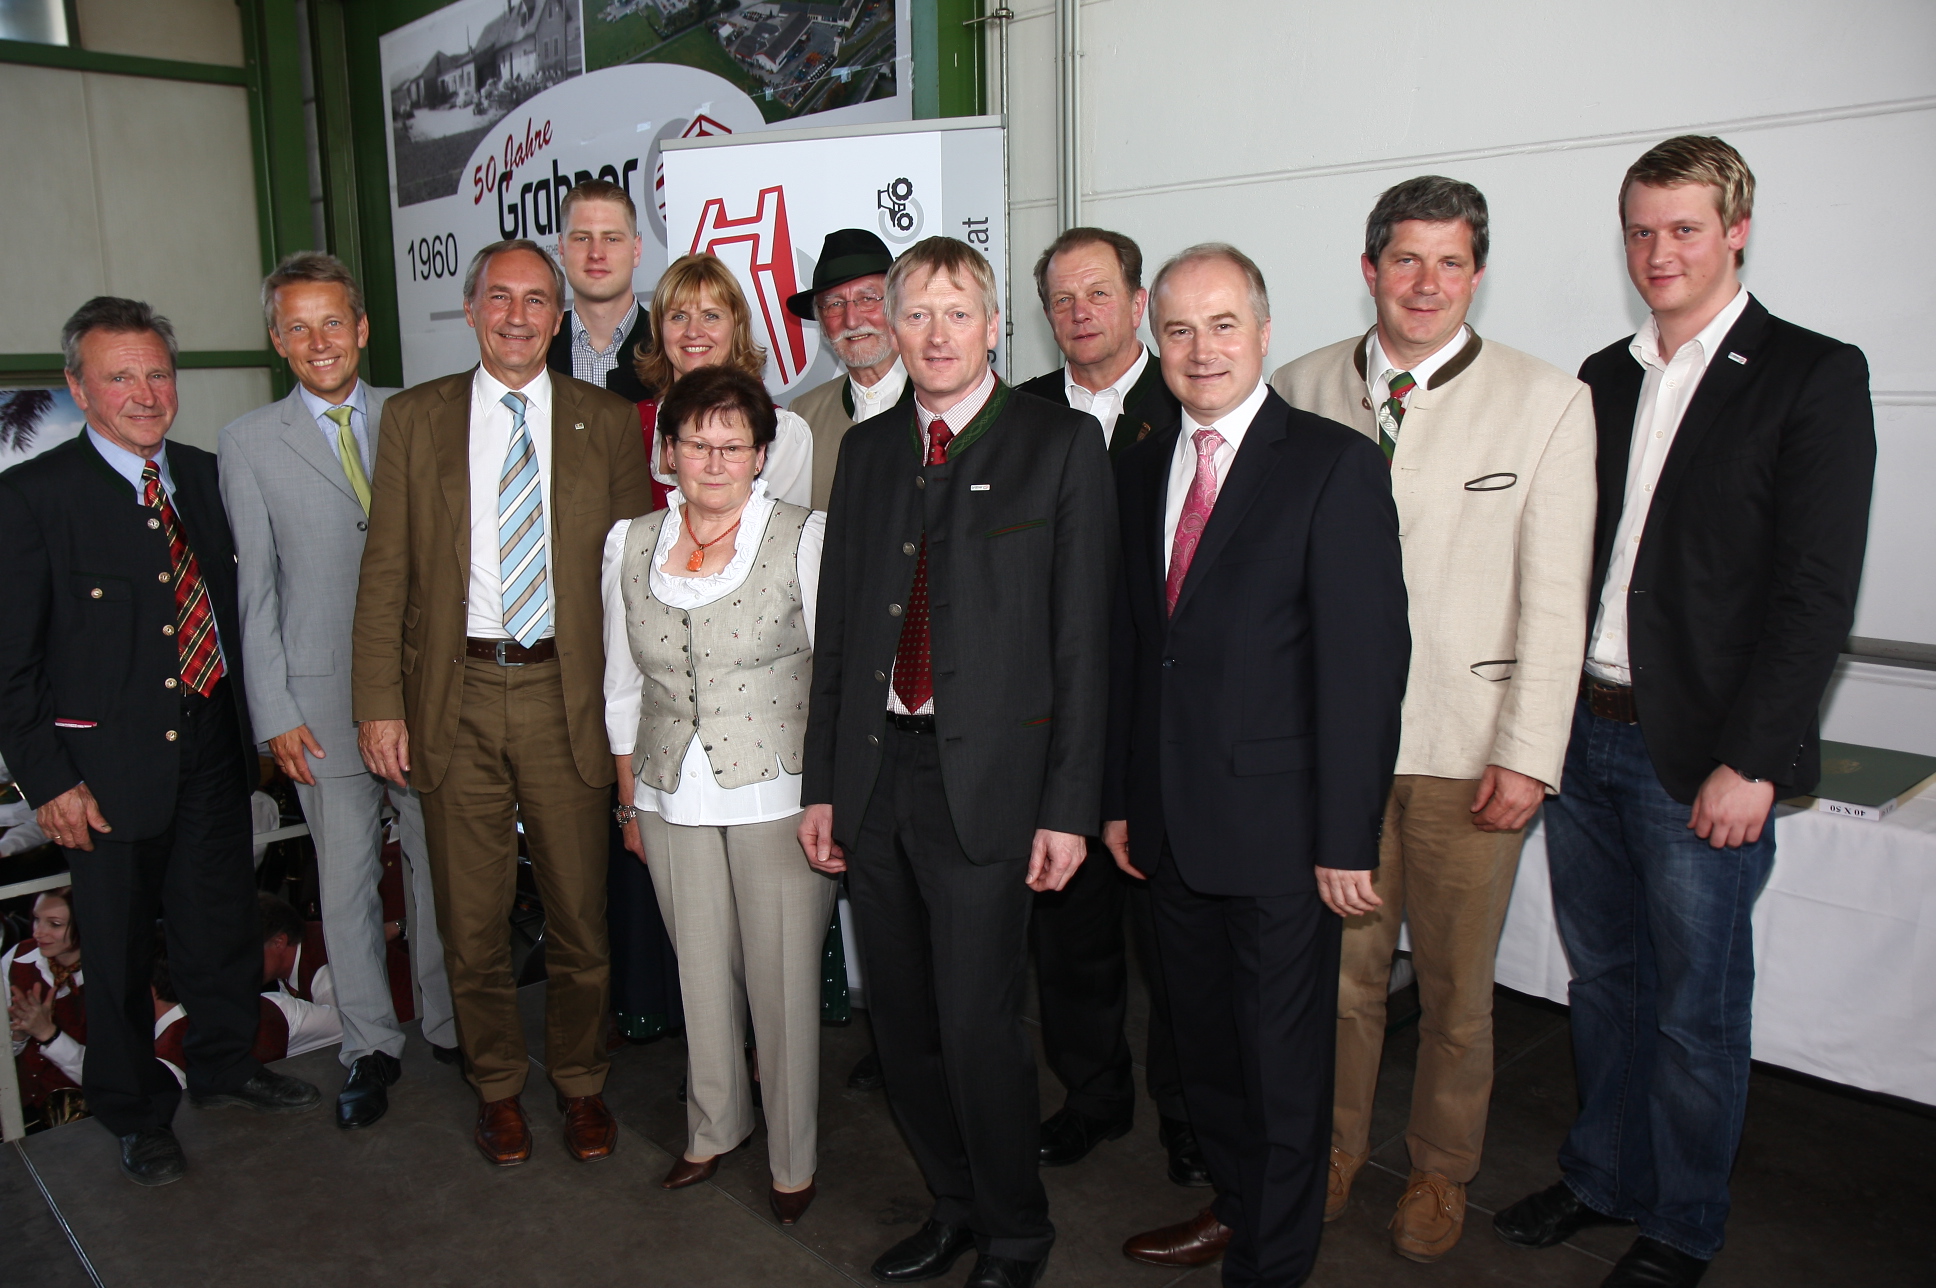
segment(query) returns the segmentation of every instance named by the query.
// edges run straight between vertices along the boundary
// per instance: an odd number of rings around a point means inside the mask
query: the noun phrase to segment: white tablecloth
[[[1854,1086],[1936,1105],[1936,788],[1930,788],[1879,823],[1778,807],[1776,863],[1752,917],[1757,974],[1752,1042],[1755,1059]],[[1554,923],[1544,830],[1537,820],[1527,838],[1498,956],[1496,981],[1509,987],[1565,1003],[1570,974]]]

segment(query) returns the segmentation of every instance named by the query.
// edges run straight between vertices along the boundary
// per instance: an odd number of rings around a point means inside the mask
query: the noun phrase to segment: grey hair
[[[263,281],[261,293],[265,324],[270,331],[276,331],[275,306],[276,293],[280,288],[300,283],[338,284],[344,288],[354,317],[360,321],[365,315],[365,301],[363,293],[347,266],[334,255],[314,250],[302,250],[284,257]]]
[[[538,243],[529,239],[520,238],[496,241],[483,247],[471,258],[463,280],[463,298],[467,303],[474,300],[475,291],[485,266],[491,258],[499,254],[515,251],[528,251],[540,257],[550,271],[554,288],[554,297],[560,309],[564,309],[567,289],[564,272],[550,253]]]
[[[1375,265],[1390,242],[1394,225],[1407,220],[1438,222],[1463,221],[1468,227],[1475,271],[1486,266],[1489,250],[1489,219],[1486,198],[1474,185],[1442,176],[1428,175],[1411,178],[1387,189],[1378,199],[1366,221],[1365,256]]]
[[[1150,294],[1152,301],[1160,293],[1168,276],[1179,269],[1193,263],[1215,260],[1229,263],[1240,269],[1246,279],[1250,303],[1258,323],[1268,322],[1271,317],[1267,288],[1261,271],[1252,259],[1232,245],[1221,242],[1204,242],[1184,249],[1165,262],[1153,279]]]
[[[114,296],[96,296],[85,303],[63,324],[61,341],[64,369],[77,378],[81,375],[80,343],[86,335],[95,331],[118,333],[151,333],[160,337],[166,345],[172,367],[177,364],[179,348],[172,324],[145,302]]]

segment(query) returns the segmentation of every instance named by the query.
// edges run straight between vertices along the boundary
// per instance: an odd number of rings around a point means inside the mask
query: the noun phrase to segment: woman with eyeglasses
[[[815,1193],[822,950],[835,896],[835,884],[806,864],[794,834],[800,811],[800,775],[812,666],[811,643],[825,515],[775,498],[762,475],[779,420],[760,379],[736,365],[707,366],[680,377],[658,408],[658,465],[677,482],[668,508],[614,525],[604,548],[602,582],[606,632],[606,723],[617,766],[625,847],[645,861],[676,952],[688,1042],[688,1146],[661,1183],[672,1190],[711,1178],[719,1156],[745,1143],[755,1128],[752,1084],[744,1054],[749,1010],[767,1124],[772,1208],[783,1225],[799,1219]]]
[[[658,406],[678,379],[700,368],[725,365],[762,380],[767,352],[753,341],[749,306],[729,266],[712,254],[693,254],[676,259],[659,279],[650,308],[650,339],[633,355],[637,375],[654,396],[639,404],[643,435],[653,463],[655,501],[663,509],[676,483],[653,444]],[[774,441],[769,445],[760,475],[773,498],[803,506],[810,505],[813,470],[813,441],[807,422],[793,412],[778,410]]]

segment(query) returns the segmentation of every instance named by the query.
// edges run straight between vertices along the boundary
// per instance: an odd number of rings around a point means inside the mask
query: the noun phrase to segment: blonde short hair
[[[1695,184],[1708,186],[1717,190],[1717,207],[1724,227],[1730,227],[1752,215],[1756,179],[1739,152],[1725,141],[1715,136],[1679,135],[1654,146],[1628,168],[1619,191],[1618,213],[1624,227],[1626,195],[1635,182],[1660,189]],[[1745,252],[1736,250],[1736,266],[1745,263]]]
[[[915,243],[897,259],[887,273],[885,291],[890,322],[898,313],[901,293],[916,274],[943,274],[958,286],[974,285],[982,295],[986,315],[991,318],[1000,312],[1000,296],[992,266],[983,254],[959,239],[945,236],[934,236]]]
[[[732,270],[714,255],[702,253],[683,256],[670,264],[656,286],[650,309],[650,337],[634,351],[634,369],[644,386],[656,396],[668,390],[679,374],[665,350],[665,316],[670,309],[694,303],[707,290],[733,317],[733,339],[726,365],[734,366],[757,379],[763,379],[767,352],[753,341],[749,307]]]

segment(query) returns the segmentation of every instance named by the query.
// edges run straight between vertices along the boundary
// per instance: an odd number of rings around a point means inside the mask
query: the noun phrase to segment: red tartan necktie
[[[926,542],[924,533],[898,645],[893,676],[893,689],[910,714],[916,714],[933,698],[929,626],[929,603]],[[933,466],[945,463],[947,446],[953,435],[946,423],[937,418],[929,427],[929,452],[926,464]]]
[[[143,503],[158,513],[160,525],[169,540],[177,614],[175,632],[181,664],[181,680],[189,690],[207,697],[224,674],[212,609],[196,558],[176,514],[161,486],[157,464],[151,460],[142,468]]]

